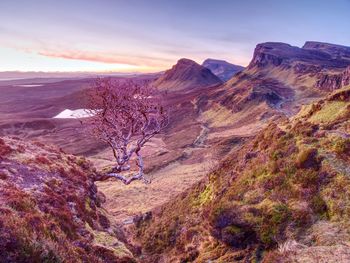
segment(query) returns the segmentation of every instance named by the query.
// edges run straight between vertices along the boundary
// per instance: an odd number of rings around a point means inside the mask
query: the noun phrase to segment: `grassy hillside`
[[[190,191],[179,196],[169,203],[154,211],[152,216],[141,217],[136,221],[135,239],[139,240],[143,248],[145,262],[229,262],[346,262],[350,260],[350,228],[349,224],[350,210],[350,87],[336,92],[324,99],[306,107],[293,119],[272,123],[247,144],[227,158],[215,172],[209,174],[208,179],[194,186]]]
[[[67,155],[55,148],[38,143],[31,143],[9,138],[0,138],[0,262],[134,262],[132,254],[122,241],[123,237],[109,219],[109,214],[100,206],[105,197],[99,193],[93,182],[95,171],[91,164],[83,158]]]

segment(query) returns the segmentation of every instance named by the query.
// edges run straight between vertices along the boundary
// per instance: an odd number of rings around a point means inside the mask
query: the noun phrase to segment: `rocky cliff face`
[[[350,85],[350,67],[346,67],[348,68],[343,72],[342,79],[342,86],[345,86]]]
[[[322,43],[308,42],[301,48],[296,47],[284,43],[268,42],[266,43],[258,44],[254,52],[254,55],[252,60],[248,67],[249,68],[257,67],[260,68],[270,65],[277,67],[278,66],[290,67],[294,66],[293,63],[298,62],[296,71],[306,73],[307,66],[311,66],[312,72],[316,69],[331,68],[344,68],[350,64],[350,60],[348,60],[350,52],[350,48],[336,45]]]
[[[333,59],[344,60],[350,60],[350,47],[339,45],[334,44],[326,43],[311,41],[307,41],[302,48],[308,50],[312,50],[321,51],[325,53],[327,53],[331,55]]]
[[[180,59],[172,68],[168,70],[154,82],[154,85],[161,90],[167,90],[171,91],[180,90],[191,90],[197,88],[203,88],[217,85],[223,82],[208,69],[202,66],[191,60],[187,59]]]
[[[270,43],[266,43],[258,44],[256,47],[254,51],[253,57],[248,67],[250,69],[256,66],[256,67],[260,68],[269,65],[277,66],[281,65],[284,59],[288,59],[290,57],[281,56],[281,51],[288,51],[293,48],[293,47],[288,44],[281,43],[277,43],[269,42]]]
[[[342,73],[338,74],[330,74],[320,73],[318,76],[318,80],[316,84],[316,88],[327,91],[332,91],[348,85],[350,84],[350,67],[349,65]]]
[[[350,63],[349,56],[350,47],[347,47],[325,43],[313,42],[308,42],[301,48],[278,42],[269,42],[259,44],[256,46],[252,60],[246,69],[232,77],[225,85],[227,89],[220,98],[225,105],[231,108],[241,110],[248,107],[256,107],[251,103],[252,99],[259,103],[265,102],[271,107],[288,115],[295,114],[301,105],[323,96],[324,92],[334,90],[348,84]]]
[[[202,66],[206,67],[207,68],[224,82],[228,80],[234,76],[236,74],[244,69],[244,67],[237,65],[232,64],[222,60],[208,59],[207,59],[203,62]]]

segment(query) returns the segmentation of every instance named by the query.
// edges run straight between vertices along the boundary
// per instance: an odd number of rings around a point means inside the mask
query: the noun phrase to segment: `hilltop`
[[[206,87],[213,86],[217,85],[222,83],[222,81],[208,69],[189,59],[182,58],[170,69],[168,70],[155,81],[154,85],[161,90],[167,90],[171,91],[186,90],[186,91],[197,88],[201,89]]]

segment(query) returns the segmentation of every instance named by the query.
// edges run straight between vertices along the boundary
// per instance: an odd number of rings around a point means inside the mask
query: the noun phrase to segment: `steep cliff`
[[[315,42],[308,42],[301,48],[278,42],[268,42],[259,44],[256,46],[253,57],[248,67],[225,83],[225,89],[220,97],[221,103],[235,111],[250,108],[252,99],[259,103],[266,102],[273,109],[281,112],[290,116],[294,114],[299,110],[301,105],[311,102],[325,95],[326,92],[338,89],[348,84],[350,60],[348,58],[350,47],[346,47],[337,45]]]
[[[330,91],[338,89],[342,87],[344,87],[350,84],[350,66],[349,66],[342,72],[338,74],[333,74],[321,73],[318,75],[318,79],[316,83],[316,87],[321,90]]]

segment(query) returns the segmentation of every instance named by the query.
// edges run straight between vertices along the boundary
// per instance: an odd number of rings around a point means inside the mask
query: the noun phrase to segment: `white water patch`
[[[93,114],[88,112],[86,109],[82,109],[72,110],[66,109],[62,111],[62,112],[52,118],[63,119],[74,119],[85,118],[93,116]]]
[[[42,84],[24,84],[20,85],[13,85],[16,87],[39,87],[44,85]]]

